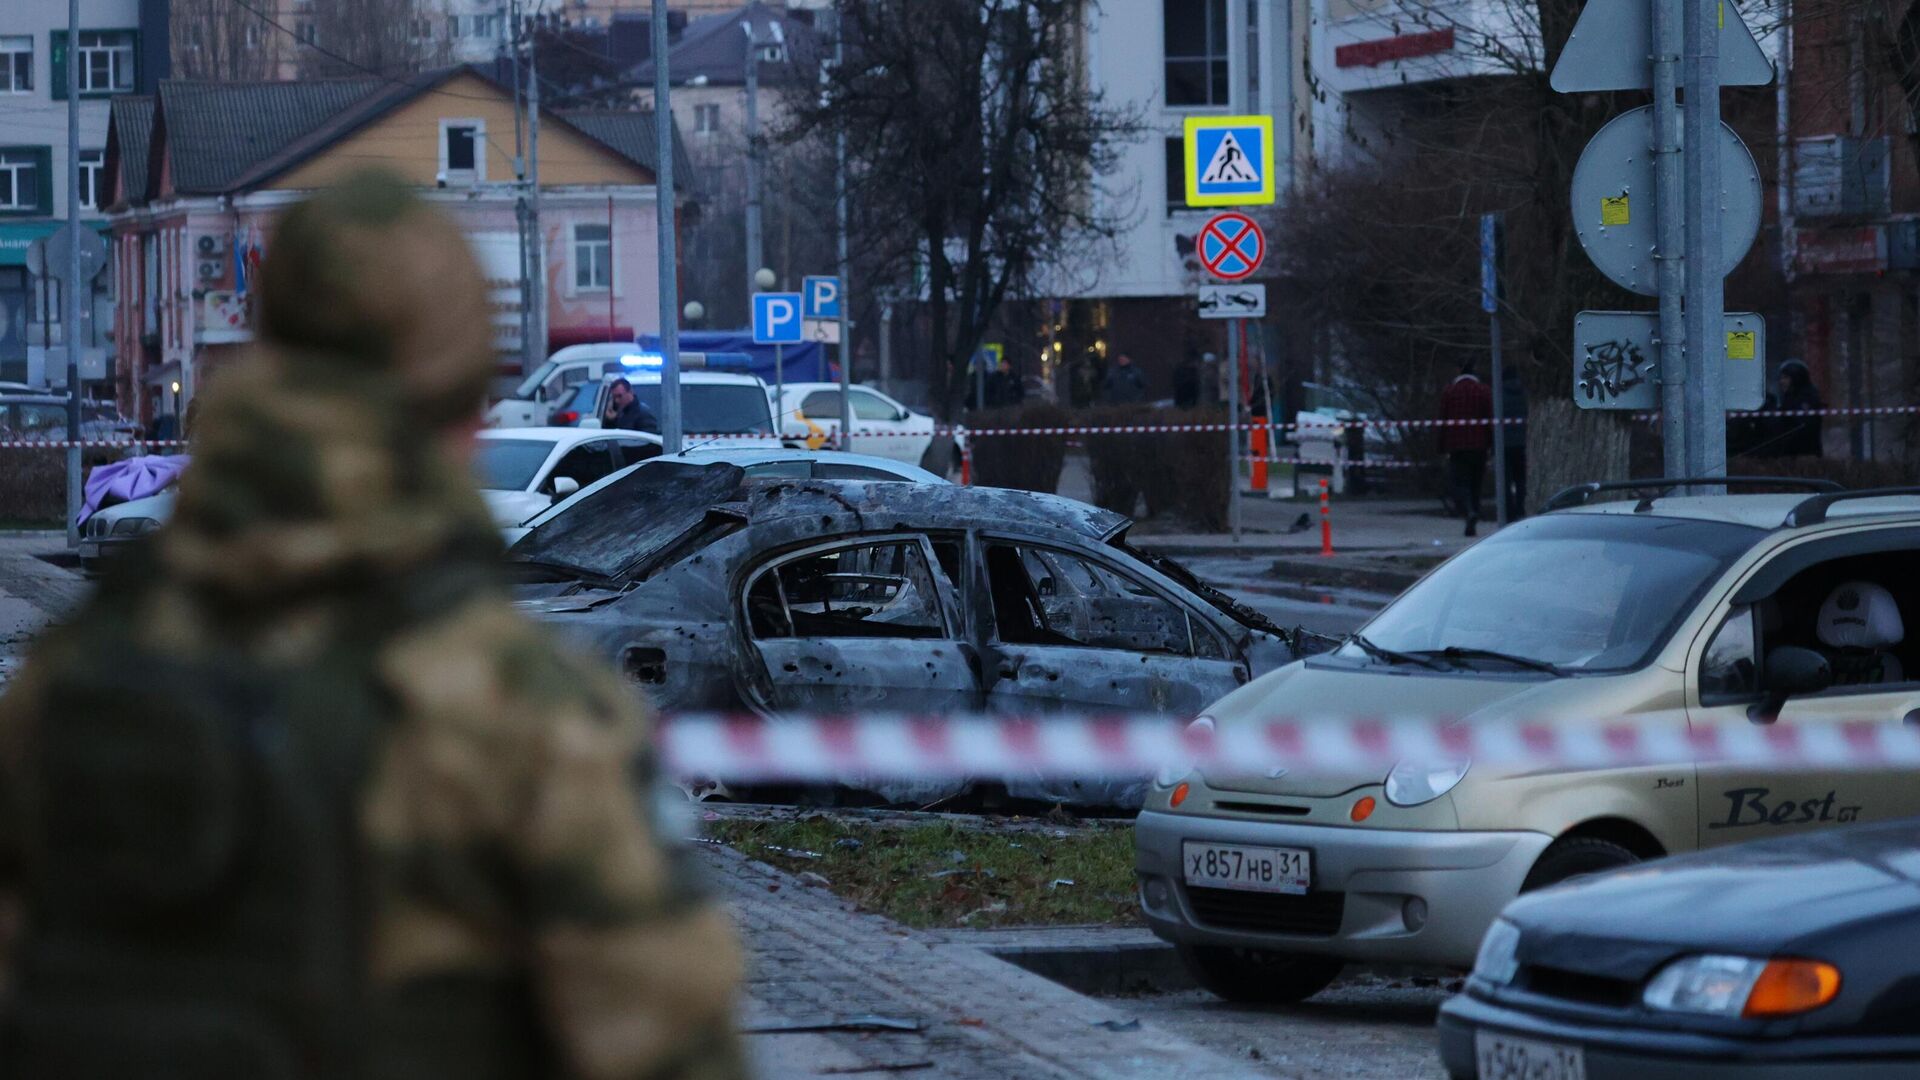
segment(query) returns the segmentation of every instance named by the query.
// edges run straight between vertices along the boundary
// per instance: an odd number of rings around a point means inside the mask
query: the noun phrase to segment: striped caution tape
[[[1238,723],[1219,729],[1152,716],[929,717],[886,714],[766,718],[701,714],[669,716],[657,732],[663,761],[673,775],[751,781],[823,782],[850,777],[927,778],[1038,775],[1066,779],[1135,776],[1192,769],[1245,775],[1279,769],[1294,773],[1389,769],[1399,761],[1458,761],[1509,768],[1585,770],[1694,763],[1733,763],[1794,769],[1920,768],[1920,728],[1883,719],[1837,717],[1827,721],[1690,723],[1676,712],[1594,722],[1375,720],[1280,720]]]

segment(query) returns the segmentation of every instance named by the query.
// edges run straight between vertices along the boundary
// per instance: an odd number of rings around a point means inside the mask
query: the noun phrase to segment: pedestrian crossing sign
[[[1272,116],[1252,116],[1190,116],[1184,122],[1185,193],[1187,205],[1194,207],[1236,206],[1270,204],[1276,200]]]

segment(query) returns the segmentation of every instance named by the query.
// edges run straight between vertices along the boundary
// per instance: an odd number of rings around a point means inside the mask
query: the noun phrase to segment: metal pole
[[[1663,471],[1671,477],[1688,474],[1685,333],[1683,295],[1685,281],[1682,168],[1679,106],[1676,97],[1680,51],[1682,46],[1679,4],[1671,0],[1651,0],[1651,29],[1654,134],[1656,246],[1659,326],[1658,370],[1661,387],[1661,425],[1663,444]]]
[[[1688,466],[1690,476],[1719,476],[1726,472],[1724,285],[1721,267],[1719,22],[1722,0],[1690,0],[1686,5],[1685,108],[1685,199],[1687,276],[1685,314],[1688,351],[1687,407],[1690,429]]]
[[[1229,523],[1233,540],[1237,544],[1241,538],[1239,477],[1240,459],[1239,441],[1240,389],[1240,348],[1245,336],[1242,320],[1234,319],[1228,322],[1228,360],[1225,374],[1228,382],[1228,408],[1227,453],[1229,496]]]
[[[775,343],[775,399],[777,406],[775,421],[775,430],[776,442],[783,441],[787,412],[784,391],[784,344]]]
[[[1499,315],[1500,284],[1499,271],[1502,242],[1500,214],[1490,213],[1482,216],[1482,256],[1485,261],[1482,304],[1489,317],[1490,374],[1493,425],[1492,432],[1493,466],[1496,494],[1496,522],[1499,527],[1508,524],[1506,450],[1508,433],[1505,426],[1502,327]]]
[[[759,36],[749,7],[748,11],[745,79],[746,89],[746,107],[745,118],[747,142],[746,177],[746,270],[749,298],[755,290],[754,276],[763,265],[762,238],[762,183],[760,158],[761,144],[757,102],[759,86],[758,67]]]
[[[882,303],[878,352],[878,382],[883,392],[892,394],[892,347],[891,342],[894,305],[890,299],[884,299]]]
[[[850,273],[847,193],[846,134],[843,126],[836,138],[836,205],[839,289],[839,342],[837,348],[840,364],[841,416],[842,450],[852,450],[851,365],[848,311],[850,306]]]
[[[521,53],[525,37],[525,27],[520,14],[519,2],[515,0],[511,7],[511,42],[509,56],[511,62],[514,103],[514,171],[517,194],[515,210],[519,245],[519,327],[521,343],[521,372],[523,376],[531,374],[544,358],[536,349],[533,334],[532,314],[528,299],[534,279],[530,264],[531,235],[529,229],[529,216],[523,111],[525,103],[521,74],[522,58]]]
[[[531,243],[528,255],[528,267],[532,286],[522,301],[532,300],[532,311],[529,319],[536,365],[545,359],[549,340],[547,310],[547,279],[545,271],[546,243],[541,217],[542,203],[539,142],[540,128],[540,84],[537,68],[537,31],[530,30],[528,37],[528,142],[530,197],[528,220]]]
[[[661,377],[661,431],[664,454],[678,454],[682,447],[682,412],[678,331],[679,305],[677,297],[676,220],[673,169],[673,123],[670,105],[667,11],[666,0],[652,0],[651,49],[654,65],[654,110],[657,160],[656,181],[659,319],[662,360]]]
[[[82,499],[81,451],[79,447],[81,414],[79,351],[80,293],[91,284],[85,280],[81,264],[79,175],[79,60],[77,50],[79,31],[79,0],[69,0],[67,42],[67,185],[68,272],[63,287],[63,337],[67,353],[68,403],[66,528],[68,548],[77,548],[79,541],[77,519]],[[53,262],[53,253],[47,252],[47,263]]]

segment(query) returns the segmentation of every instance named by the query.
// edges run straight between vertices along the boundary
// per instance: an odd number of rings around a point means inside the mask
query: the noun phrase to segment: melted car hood
[[[633,470],[604,487],[570,502],[564,509],[520,538],[508,552],[508,560],[567,569],[595,579],[614,580],[663,551],[702,523],[711,509],[738,491],[745,472],[733,465],[662,462]]]
[[[1521,897],[1503,915],[1522,929],[1522,962],[1636,980],[1679,953],[1723,953],[1757,956],[1780,954],[1824,933],[1864,921],[1889,919],[1907,927],[1920,915],[1920,823],[1909,821],[1842,828],[1692,853],[1587,878]]]

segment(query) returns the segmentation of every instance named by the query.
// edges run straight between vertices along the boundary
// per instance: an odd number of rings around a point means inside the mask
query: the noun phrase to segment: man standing
[[[1103,404],[1129,404],[1143,401],[1145,394],[1145,384],[1142,376],[1127,353],[1123,352],[1117,355],[1102,384],[1100,397]]]
[[[603,427],[611,429],[656,432],[660,431],[658,421],[648,408],[639,402],[628,379],[618,377],[611,385],[608,404],[603,414]]]
[[[698,895],[654,817],[642,711],[613,674],[569,657],[512,609],[498,566],[499,538],[465,471],[494,356],[484,283],[460,231],[394,180],[363,175],[290,210],[258,280],[259,324],[253,353],[210,387],[172,520],[132,549],[72,622],[48,633],[0,703],[0,912],[0,983],[0,1058],[8,1075],[94,1080],[131,1076],[335,1078],[738,1077],[743,1071],[728,1015],[742,962],[722,914]]]
[[[1468,361],[1441,394],[1439,448],[1447,456],[1450,486],[1457,508],[1465,517],[1465,536],[1477,536],[1482,480],[1491,443],[1492,396],[1490,388],[1476,376],[1474,362]]]

